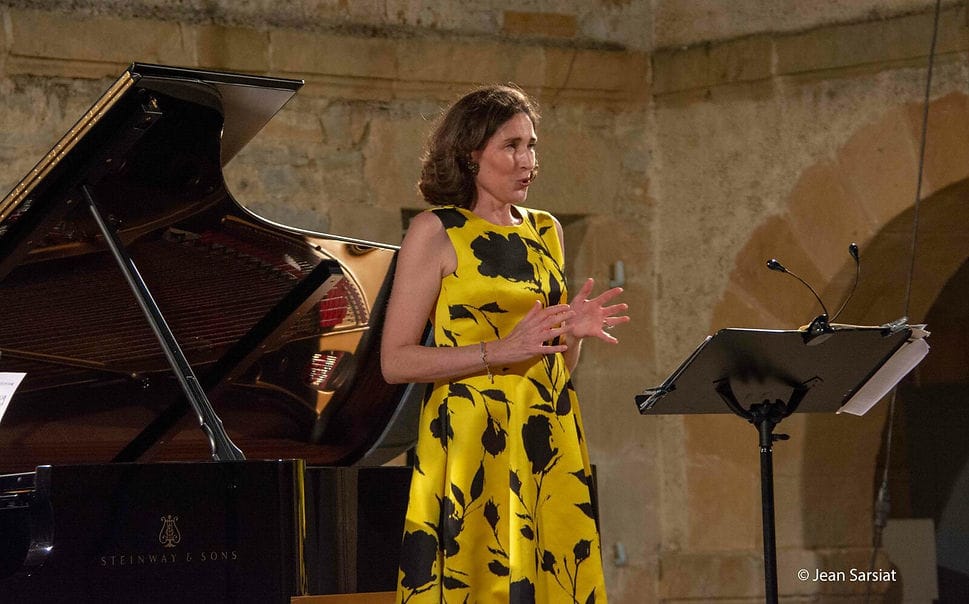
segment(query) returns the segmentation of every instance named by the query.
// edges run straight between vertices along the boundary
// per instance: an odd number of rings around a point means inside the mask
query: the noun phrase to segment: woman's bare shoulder
[[[411,220],[402,245],[402,251],[407,257],[412,257],[424,267],[434,264],[439,265],[441,276],[448,274],[456,269],[456,256],[452,245],[446,231],[445,224],[433,210],[426,210],[414,216]]]
[[[415,215],[410,221],[408,229],[408,233],[412,232],[416,229],[426,232],[440,231],[443,232],[444,228],[443,222],[436,214],[434,209],[427,209]]]

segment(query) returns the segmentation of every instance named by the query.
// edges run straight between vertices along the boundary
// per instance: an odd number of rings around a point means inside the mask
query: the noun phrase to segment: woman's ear
[[[476,163],[480,161],[481,154],[481,150],[472,150],[469,154],[470,160]]]

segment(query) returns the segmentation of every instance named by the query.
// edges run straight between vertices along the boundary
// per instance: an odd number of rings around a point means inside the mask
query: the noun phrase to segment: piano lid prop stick
[[[107,223],[97,205],[88,185],[82,185],[81,190],[88,204],[91,213],[129,286],[158,340],[188,400],[199,418],[200,426],[209,439],[213,459],[217,461],[236,461],[245,459],[244,454],[230,439],[200,384],[187,358],[179,345],[136,267],[124,248],[114,228]]]

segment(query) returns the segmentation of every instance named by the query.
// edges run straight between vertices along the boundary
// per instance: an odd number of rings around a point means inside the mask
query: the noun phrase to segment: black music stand
[[[924,357],[928,350],[923,329],[910,327],[902,320],[882,327],[834,326],[825,332],[724,329],[707,338],[681,366],[659,387],[646,390],[635,398],[641,414],[681,414],[733,412],[754,425],[759,435],[766,603],[774,604],[778,601],[774,512],[772,442],[788,439],[788,435],[774,434],[775,427],[794,412],[842,412],[863,414]]]

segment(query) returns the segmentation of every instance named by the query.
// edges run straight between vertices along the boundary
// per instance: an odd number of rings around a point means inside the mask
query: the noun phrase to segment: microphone
[[[833,323],[845,308],[855,292],[860,278],[860,257],[858,245],[856,243],[852,242],[849,246],[848,250],[855,263],[855,274],[854,281],[850,290],[844,301],[831,320]]]
[[[810,324],[804,337],[806,343],[811,343],[812,340],[823,334],[829,334],[833,331],[830,326],[828,319],[829,314],[827,309],[821,298],[814,289],[805,280],[782,265],[775,257],[767,261],[766,266],[771,270],[784,273],[793,277],[803,284],[814,296],[821,307],[823,313],[815,318]],[[826,337],[813,343],[817,344],[828,338]]]
[[[769,269],[787,274],[795,278],[808,288],[817,300],[822,309],[824,316],[828,317],[828,310],[820,297],[814,289],[803,279],[785,267],[776,259],[772,258],[765,263]]]

